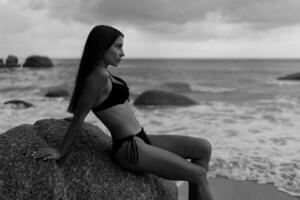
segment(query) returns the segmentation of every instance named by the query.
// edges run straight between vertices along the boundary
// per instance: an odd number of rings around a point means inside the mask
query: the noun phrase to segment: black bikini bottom
[[[151,144],[149,139],[144,131],[143,126],[141,130],[141,131],[135,135],[130,135],[130,136],[119,139],[117,139],[113,140],[112,151],[112,153],[113,159],[115,154],[118,150],[123,144],[125,141],[126,143],[126,149],[125,158],[128,162],[135,163],[138,161],[138,151],[136,142],[134,138],[134,137],[138,137],[140,138],[146,143],[150,145]]]

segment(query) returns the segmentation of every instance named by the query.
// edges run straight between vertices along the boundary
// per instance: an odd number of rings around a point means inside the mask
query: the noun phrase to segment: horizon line
[[[124,57],[123,60],[300,60],[300,57]],[[67,57],[69,56],[63,57],[57,57],[45,56],[53,60],[80,60],[81,58],[81,56],[77,57]],[[33,56],[31,55],[30,55],[26,57],[16,57],[20,60],[18,61],[25,61],[29,56]],[[32,55],[44,56],[46,55],[43,55],[34,54]],[[3,61],[7,60],[5,59],[7,58],[2,58]],[[1,56],[0,58],[1,60]]]

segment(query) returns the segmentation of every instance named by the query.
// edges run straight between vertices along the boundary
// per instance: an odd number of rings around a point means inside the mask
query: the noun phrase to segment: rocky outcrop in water
[[[5,101],[4,103],[5,105],[10,104],[15,106],[13,107],[20,108],[28,108],[34,106],[34,105],[28,102],[21,100],[19,100],[15,99],[17,100],[13,100]]]
[[[54,97],[52,98],[59,97],[68,97],[69,95],[69,94],[68,90],[61,88],[55,87],[57,88],[49,88],[45,95],[45,97]]]
[[[20,67],[19,63],[18,65],[18,60],[17,56],[11,55],[9,55],[6,59],[6,64],[5,62],[6,67]]]
[[[300,80],[300,73],[293,73],[295,74],[285,75],[287,76],[278,77],[278,80]]]
[[[197,102],[183,95],[175,93],[165,91],[155,90],[150,90],[144,92],[137,97],[134,102],[134,105],[169,105],[184,106],[195,105],[198,103]]]
[[[0,58],[0,68],[5,67],[5,65],[2,58]]]
[[[85,122],[80,132],[76,136],[70,152],[60,161],[47,161],[39,160],[34,162],[30,156],[31,152],[35,151],[43,147],[51,147],[58,148],[66,131],[69,126],[70,122],[65,120],[46,119],[38,121],[33,125],[25,124],[14,128],[0,135],[0,199],[45,200],[97,200],[101,199],[110,200],[173,200],[177,199],[177,188],[175,184],[152,175],[141,173],[134,173],[124,170],[115,164],[110,157],[111,149],[111,139],[97,127],[86,123]]]
[[[53,67],[53,63],[51,59],[49,57],[43,56],[34,55],[32,56],[28,56],[30,57],[26,58],[25,63],[24,62],[23,67],[41,68],[44,68]]]
[[[7,67],[20,67],[20,64],[18,64],[18,57],[13,55],[8,55],[8,56],[5,61],[5,64],[2,58],[0,58],[0,68]]]

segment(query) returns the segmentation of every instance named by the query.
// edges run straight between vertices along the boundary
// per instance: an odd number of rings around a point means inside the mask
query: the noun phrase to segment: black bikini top
[[[122,104],[126,102],[124,101],[129,101],[129,89],[125,81],[118,77],[114,76],[111,73],[110,76],[109,76],[112,83],[112,88],[110,93],[108,97],[99,105],[92,108],[92,111],[95,112],[101,111],[114,106],[118,104]],[[121,83],[114,82],[112,78],[112,77],[118,81]]]

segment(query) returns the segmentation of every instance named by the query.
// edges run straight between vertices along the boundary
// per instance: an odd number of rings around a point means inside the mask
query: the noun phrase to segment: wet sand
[[[248,181],[236,181],[217,177],[219,178],[214,178],[209,180],[211,189],[213,194],[214,200],[300,200],[300,197],[294,197],[287,194],[283,192],[279,191],[273,186],[269,184],[258,184],[254,182]],[[187,183],[185,182],[179,186],[179,195],[178,200],[188,200],[188,192]]]

